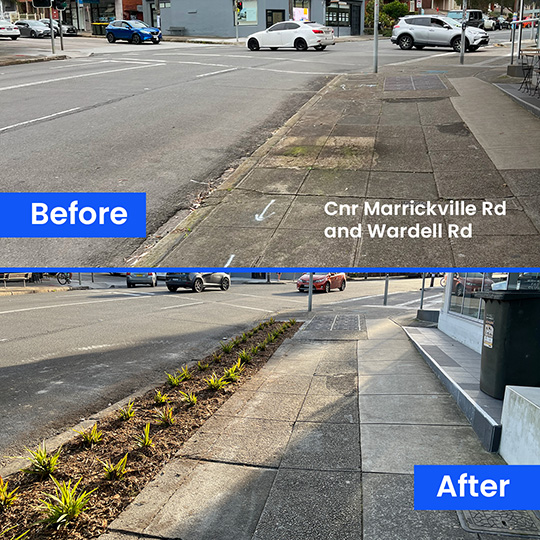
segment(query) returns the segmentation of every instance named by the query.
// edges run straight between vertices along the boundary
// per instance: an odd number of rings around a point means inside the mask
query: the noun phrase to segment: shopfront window
[[[342,26],[340,27],[350,26],[350,7],[348,3],[342,2],[333,3],[327,8],[326,15],[326,25],[331,26]]]
[[[459,273],[447,274],[447,280],[452,276],[452,285],[450,306],[449,311],[477,319],[483,319],[483,303],[476,293],[488,291],[492,290],[493,281],[489,274],[472,272],[470,273]]]
[[[243,0],[242,5],[242,10],[238,14],[238,25],[258,25],[258,9],[257,0]]]
[[[293,7],[293,20],[298,21],[310,21],[310,0],[294,0]]]

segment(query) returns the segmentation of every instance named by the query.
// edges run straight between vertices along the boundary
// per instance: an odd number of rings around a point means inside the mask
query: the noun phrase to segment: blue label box
[[[540,510],[540,465],[494,465],[490,466],[426,465],[416,465],[414,469],[414,510]]]
[[[146,238],[146,193],[94,193],[0,193],[0,237],[12,238]]]

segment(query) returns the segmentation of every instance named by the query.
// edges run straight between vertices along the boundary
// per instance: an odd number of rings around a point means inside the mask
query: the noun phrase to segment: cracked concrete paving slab
[[[284,469],[279,471],[253,538],[253,540],[333,540],[357,540],[362,537],[362,489],[360,472],[328,471],[311,471]]]
[[[366,189],[369,172],[360,170],[315,169],[309,171],[298,193],[301,195],[313,195],[326,197],[327,201],[335,197],[364,197],[366,194]]]
[[[358,423],[358,408],[356,396],[326,395],[307,395],[298,416],[298,422],[338,423],[353,424]]]
[[[324,375],[317,374],[312,378],[308,394],[309,395],[341,395],[346,396],[353,395],[357,392],[358,379],[355,373],[352,377],[350,373],[338,373],[340,374]]]
[[[293,195],[297,193],[306,176],[307,171],[303,169],[290,169],[290,170],[266,168],[256,168],[249,173],[241,182],[238,187],[243,190],[257,191],[263,193],[270,194]]]
[[[395,375],[381,374],[361,375],[359,379],[359,391],[361,395],[376,394],[388,395],[395,394],[444,394],[448,392],[433,373],[426,373],[413,375],[409,374]]]
[[[371,171],[369,175],[369,180],[367,190],[367,197],[370,199],[402,199],[408,201],[412,199],[421,200],[437,200],[439,195],[433,173],[411,172],[377,171]]]

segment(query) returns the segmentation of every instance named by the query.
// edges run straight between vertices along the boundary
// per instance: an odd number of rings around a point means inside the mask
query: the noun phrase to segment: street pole
[[[420,305],[420,309],[423,309],[424,298],[425,288],[425,273],[422,273],[422,281],[421,294]]]
[[[378,36],[379,14],[379,0],[374,0],[374,37],[373,60],[373,72],[378,74]]]
[[[78,276],[78,280],[79,286],[82,285],[81,277],[81,273],[79,271]]]
[[[385,284],[383,301],[383,305],[386,306],[388,301],[388,297],[389,279],[389,274],[386,274],[385,279]]]
[[[60,10],[58,11],[59,15],[59,21],[60,39],[60,43],[61,49],[63,52],[64,48],[63,38],[62,23],[62,14],[63,10]]]
[[[289,3],[289,20],[294,20],[294,8],[293,10],[294,5],[293,0],[289,0],[288,5]]]
[[[466,18],[467,4],[467,0],[463,0],[462,11],[462,30],[461,34],[460,57],[460,64],[463,65],[464,63],[464,57],[466,45]]]
[[[236,4],[236,0],[234,3],[233,1],[234,11],[234,19],[235,29],[236,43],[240,42],[239,41],[238,22],[238,10]]]
[[[51,46],[53,56],[55,53],[54,30],[52,15],[52,6],[50,9],[49,7],[50,15],[49,20],[50,22]]]
[[[309,283],[308,302],[308,312],[312,312],[312,307],[313,287],[313,279],[314,273],[310,271],[309,279]]]
[[[521,23],[519,24],[518,33],[518,51],[517,58],[520,59],[521,57],[521,47],[523,28],[523,24]],[[518,18],[519,21],[523,21],[524,11],[524,0],[520,0],[520,7],[519,11]]]

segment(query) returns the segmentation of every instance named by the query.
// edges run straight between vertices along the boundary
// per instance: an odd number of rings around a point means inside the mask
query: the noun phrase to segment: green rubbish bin
[[[497,399],[503,399],[506,385],[514,385],[540,387],[540,292],[522,291],[493,291],[474,294],[485,301],[485,308],[481,362],[480,389],[487,394]]]
[[[92,23],[92,35],[97,35],[101,36],[106,34],[106,30],[105,32],[106,26],[110,23]]]

